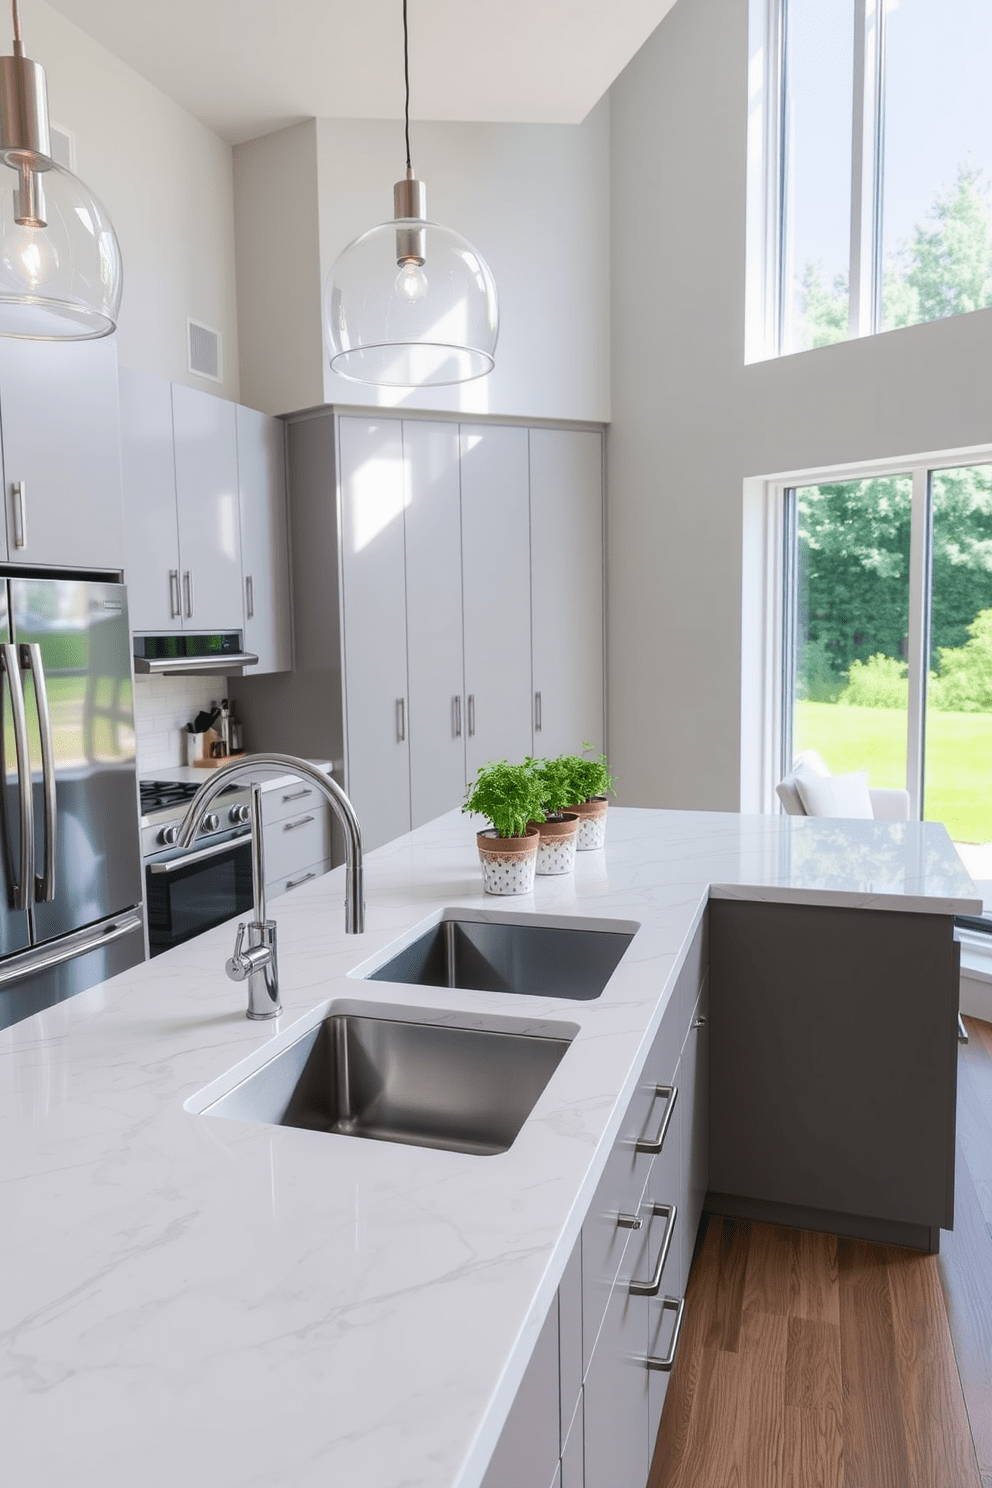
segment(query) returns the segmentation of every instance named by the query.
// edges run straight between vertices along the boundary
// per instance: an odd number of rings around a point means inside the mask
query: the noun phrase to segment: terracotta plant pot
[[[502,895],[524,894],[533,891],[535,869],[540,840],[537,828],[528,827],[525,836],[502,838],[492,828],[477,833],[477,843],[483,871],[484,891],[489,894]]]
[[[540,843],[537,854],[536,873],[540,875],[557,875],[571,872],[574,867],[579,818],[575,812],[569,811],[535,825],[540,835]]]
[[[584,851],[601,848],[605,841],[606,820],[609,803],[606,796],[597,796],[588,801],[570,806],[568,810],[577,814],[579,819],[577,850]]]

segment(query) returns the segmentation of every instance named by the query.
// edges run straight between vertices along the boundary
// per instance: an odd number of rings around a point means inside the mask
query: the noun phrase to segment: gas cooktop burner
[[[140,784],[140,797],[142,813],[147,814],[151,812],[185,804],[195,795],[198,788],[197,784],[182,782],[152,781],[142,780]]]

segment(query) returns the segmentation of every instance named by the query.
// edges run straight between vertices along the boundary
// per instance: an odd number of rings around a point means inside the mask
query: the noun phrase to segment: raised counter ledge
[[[219,929],[0,1034],[0,1182],[3,1186],[3,1428],[6,1471],[19,1488],[44,1488],[63,1479],[86,1488],[157,1488],[187,1480],[222,1488],[303,1488],[355,1482],[365,1488],[478,1488],[708,895],[948,914],[978,912],[973,887],[941,826],[611,809],[605,852],[579,854],[575,877],[539,879],[533,896],[500,900],[483,897],[472,823],[456,811],[368,856],[367,933],[344,937],[342,869],[276,901],[284,1014],[275,1028],[244,1019],[244,989],[223,976],[233,927]],[[484,1158],[192,1116],[182,1104],[327,997],[447,1010],[463,1018],[508,1016],[574,1023],[580,1032],[509,1152]],[[445,906],[634,920],[642,926],[600,1000],[583,1003],[360,982],[347,974]]]

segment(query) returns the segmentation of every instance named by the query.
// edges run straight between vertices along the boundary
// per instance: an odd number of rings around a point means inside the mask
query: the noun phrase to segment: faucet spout
[[[244,756],[215,770],[192,798],[178,830],[176,842],[181,848],[192,845],[201,817],[223,790],[234,782],[247,779],[253,781],[252,842],[253,895],[257,920],[249,927],[250,948],[242,954],[240,941],[228,966],[233,979],[250,978],[250,1017],[273,1016],[279,1011],[278,988],[275,960],[274,922],[266,922],[264,853],[258,778],[259,771],[276,770],[296,775],[314,785],[326,797],[342,828],[345,841],[346,863],[345,932],[352,935],[364,933],[363,849],[360,824],[349,798],[333,779],[302,758],[282,753],[261,753]],[[267,924],[273,926],[271,939],[264,933]],[[266,1011],[252,1011],[255,1000]],[[264,972],[266,987],[263,997],[261,986]],[[271,953],[267,958],[264,951],[271,945]]]

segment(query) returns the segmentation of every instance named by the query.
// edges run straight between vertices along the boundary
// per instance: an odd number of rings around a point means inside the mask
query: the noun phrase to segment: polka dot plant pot
[[[550,819],[538,824],[540,843],[537,856],[536,871],[537,875],[555,875],[566,874],[574,869],[579,818],[574,812],[562,813],[559,820]]]
[[[528,828],[525,837],[500,838],[493,828],[477,834],[477,842],[482,866],[484,891],[496,895],[526,894],[533,890],[535,869],[539,845],[539,835],[536,828]]]
[[[569,810],[578,814],[579,822],[577,845],[577,851],[595,850],[604,846],[606,822],[609,802],[604,795],[582,803],[571,806]]]

